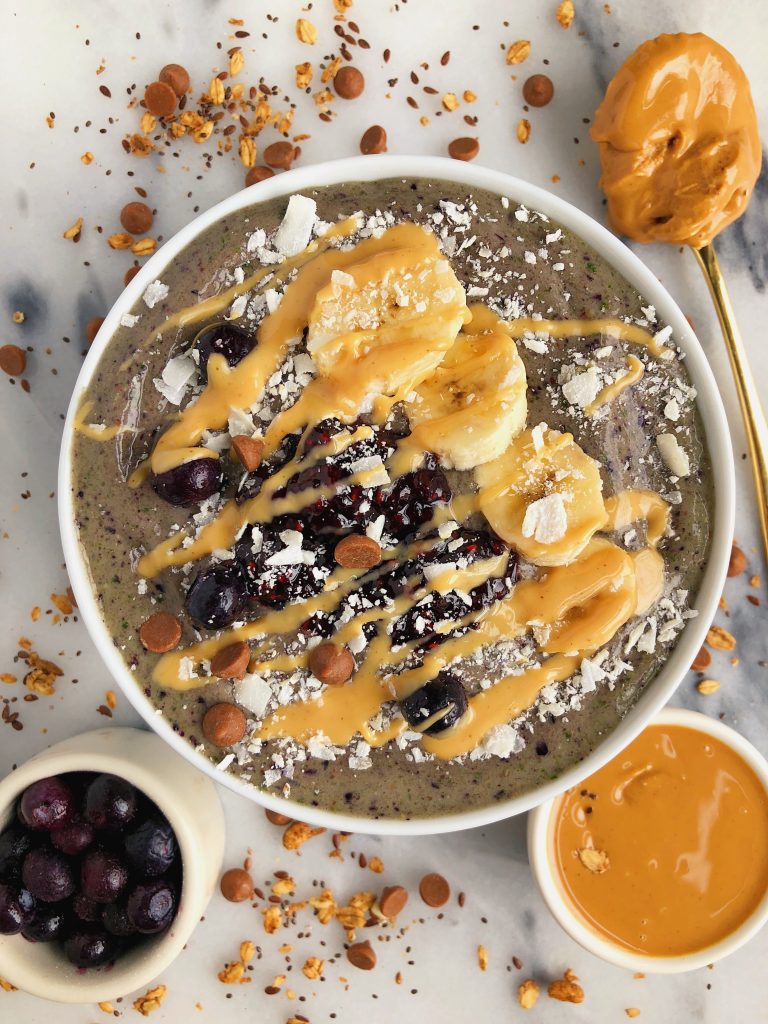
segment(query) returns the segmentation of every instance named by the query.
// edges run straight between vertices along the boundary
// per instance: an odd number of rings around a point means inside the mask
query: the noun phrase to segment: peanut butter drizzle
[[[121,433],[132,432],[133,428],[126,426],[121,423],[110,425],[93,424],[85,421],[93,407],[93,401],[85,400],[79,405],[73,424],[74,430],[83,436],[96,441],[104,442],[112,440]]]
[[[644,368],[642,362],[633,355],[626,355],[627,372],[615,381],[602,389],[591,403],[586,406],[584,411],[589,416],[593,416],[598,409],[611,402],[620,394],[640,380],[644,374]]]
[[[762,162],[757,118],[747,77],[731,53],[703,33],[662,35],[645,42],[619,67],[594,118],[591,134],[599,146],[602,169],[601,185],[607,197],[610,220],[616,231],[642,242],[655,241],[701,247],[742,214],[757,181]]]
[[[657,493],[649,490],[629,489],[620,492],[604,501],[608,519],[605,529],[609,531],[620,530],[640,520],[646,520],[646,538],[649,545],[655,548],[666,532],[669,524],[669,504]]]

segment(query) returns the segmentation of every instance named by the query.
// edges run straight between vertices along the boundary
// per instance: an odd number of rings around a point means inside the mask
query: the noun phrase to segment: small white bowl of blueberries
[[[32,758],[0,783],[0,975],[23,990],[65,1003],[111,1000],[148,984],[178,955],[201,917],[215,887],[223,856],[224,826],[222,811],[214,786],[151,732],[132,729],[106,729],[73,737]]]

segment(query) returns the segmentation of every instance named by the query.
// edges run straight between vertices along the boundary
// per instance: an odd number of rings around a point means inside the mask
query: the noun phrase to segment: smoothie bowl
[[[704,356],[685,318],[648,270],[607,231],[563,201],[506,175],[436,159],[381,157],[348,160],[290,173],[232,196],[179,233],[137,275],[108,316],[86,360],[69,409],[61,457],[60,514],[67,563],[85,623],[115,678],[152,727],[200,767],[257,802],[314,823],[371,832],[426,833],[469,827],[520,812],[570,785],[619,751],[669,697],[696,653],[716,607],[733,533],[733,467],[724,412]]]

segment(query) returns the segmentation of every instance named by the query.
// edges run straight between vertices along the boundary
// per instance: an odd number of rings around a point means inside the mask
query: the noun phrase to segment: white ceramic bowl
[[[71,1003],[91,1003],[112,1000],[148,985],[174,960],[191,937],[214,891],[223,859],[225,828],[222,809],[214,786],[150,731],[124,728],[107,728],[68,738],[33,757],[0,782],[0,832],[13,818],[15,801],[26,787],[39,779],[69,772],[105,772],[124,778],[151,799],[164,814],[175,832],[182,859],[182,886],[176,917],[165,934],[144,940],[107,968],[81,971],[67,961],[58,943],[30,943],[19,935],[0,935],[0,975],[22,990],[47,999]]]
[[[528,857],[532,872],[548,908],[565,931],[584,948],[604,960],[629,970],[662,974],[680,973],[704,967],[734,952],[752,938],[768,919],[768,890],[751,915],[731,934],[715,944],[689,954],[668,957],[643,955],[623,948],[609,941],[590,928],[574,910],[557,877],[552,829],[559,796],[539,806],[529,815],[527,835]],[[714,737],[735,751],[752,769],[768,793],[768,763],[753,745],[733,729],[701,713],[682,709],[667,708],[648,724],[683,726]],[[571,785],[576,785],[593,772],[583,770]]]
[[[578,209],[546,191],[507,174],[443,158],[395,156],[372,156],[351,158],[289,171],[231,196],[192,221],[159,250],[129,284],[107,316],[89,352],[75,386],[64,429],[59,469],[59,519],[67,566],[82,618],[108,669],[139,713],[172,747],[226,786],[273,810],[296,814],[304,821],[338,830],[405,835],[440,833],[475,827],[522,812],[559,793],[602,765],[628,744],[672,695],[700,647],[716,609],[726,571],[733,533],[734,503],[733,460],[726,417],[712,372],[689,323],[657,278],[618,238]],[[376,820],[304,807],[265,793],[231,775],[222,773],[174,732],[168,720],[157,715],[121,657],[102,618],[79,543],[71,486],[73,421],[78,404],[123,313],[129,311],[150,282],[161,276],[165,267],[188,244],[220,218],[256,202],[289,195],[316,186],[389,177],[445,179],[460,185],[486,189],[543,212],[580,236],[621,273],[656,308],[661,319],[672,325],[675,337],[686,354],[688,371],[696,388],[712,463],[716,497],[713,512],[711,551],[695,606],[699,616],[688,621],[665,665],[618,727],[580,764],[536,790],[487,807],[446,816],[407,820]]]

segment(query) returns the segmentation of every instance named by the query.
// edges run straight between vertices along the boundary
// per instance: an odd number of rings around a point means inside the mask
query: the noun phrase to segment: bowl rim
[[[118,297],[90,348],[73,389],[63,431],[58,478],[58,511],[66,565],[84,624],[109,671],[140,716],[176,750],[211,777],[263,807],[283,813],[294,811],[301,820],[331,829],[374,834],[407,835],[436,834],[481,826],[521,813],[549,799],[604,764],[632,740],[670,698],[690,666],[716,610],[726,572],[733,534],[735,496],[734,466],[727,420],[714,376],[695,333],[674,300],[657,278],[620,239],[580,209],[542,188],[502,172],[440,157],[379,155],[353,157],[291,170],[231,195],[188,223],[155,253]],[[139,299],[149,283],[160,276],[165,266],[189,243],[223,216],[259,202],[289,196],[304,189],[355,181],[372,181],[395,178],[423,177],[447,181],[466,188],[482,188],[542,213],[575,232],[627,279],[673,329],[675,339],[685,353],[705,431],[712,470],[715,496],[711,530],[710,553],[695,604],[698,616],[688,620],[666,662],[616,728],[585,759],[541,787],[493,805],[441,816],[404,819],[377,819],[315,808],[274,795],[219,769],[181,738],[148,700],[123,661],[102,618],[79,543],[71,484],[73,424],[77,406],[121,317]]]
[[[556,808],[562,798],[561,794],[534,809],[528,816],[527,829],[528,858],[532,873],[547,907],[564,931],[584,948],[605,961],[629,970],[663,974],[681,973],[704,967],[733,953],[751,939],[768,922],[768,884],[763,896],[751,914],[731,933],[713,944],[693,952],[674,956],[648,955],[625,949],[604,938],[585,923],[569,903],[556,879],[556,872],[550,854],[551,829]],[[768,796],[768,762],[752,743],[734,729],[700,712],[681,708],[665,708],[648,723],[648,727],[670,725],[686,727],[719,740],[740,756],[754,772]]]
[[[111,1000],[138,989],[152,981],[176,959],[192,936],[201,916],[201,902],[193,896],[207,891],[206,872],[195,832],[185,814],[180,813],[172,793],[150,763],[132,759],[113,743],[114,733],[121,733],[131,742],[135,742],[134,734],[163,741],[151,730],[117,726],[93,730],[65,739],[35,754],[0,781],[0,832],[11,820],[14,802],[28,786],[42,778],[77,772],[109,773],[125,779],[153,802],[168,820],[176,837],[182,864],[182,874],[175,916],[167,931],[136,948],[144,955],[116,960],[111,966],[79,977],[76,985],[64,976],[51,977],[40,973],[32,957],[22,959],[21,966],[16,961],[10,971],[4,967],[1,973],[11,975],[12,983],[29,994],[56,1001],[85,1003]],[[110,746],[99,749],[98,740],[108,734]],[[2,936],[11,941],[22,936]],[[82,741],[85,745],[82,750],[77,744]],[[206,895],[202,908],[209,902]]]

